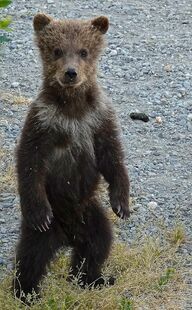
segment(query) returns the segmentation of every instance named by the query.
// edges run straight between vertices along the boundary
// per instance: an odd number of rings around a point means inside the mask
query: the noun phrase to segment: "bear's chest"
[[[56,117],[53,121],[51,125],[55,132],[55,136],[57,137],[59,136],[64,138],[59,141],[67,141],[66,145],[62,143],[58,145],[57,142],[53,151],[55,160],[61,158],[63,159],[67,158],[69,162],[73,162],[74,157],[78,158],[79,154],[86,152],[90,155],[90,157],[94,158],[94,134],[97,126],[93,117],[89,119],[88,117],[79,120],[74,118],[75,119],[69,119],[61,116]]]
[[[94,136],[96,132],[101,126],[106,109],[105,105],[99,105],[94,109],[87,111],[81,118],[73,117],[69,117],[65,115],[54,105],[46,105],[39,101],[37,104],[38,111],[37,115],[42,127],[48,132],[54,132],[54,147],[50,155],[50,163],[61,161],[65,162],[71,165],[76,162],[81,155],[82,154],[86,153],[89,158],[95,158],[94,145]]]
[[[47,134],[54,135],[54,146],[51,153],[49,157],[49,166],[56,162],[58,163],[61,162],[65,163],[70,166],[77,162],[81,154],[86,153],[89,157],[93,159],[95,158],[94,149],[94,135],[97,129],[101,123],[101,113],[98,111],[92,111],[86,114],[80,119],[76,118],[69,118],[56,110],[53,106],[44,106],[39,109],[38,116],[40,122],[42,127],[47,130]]]

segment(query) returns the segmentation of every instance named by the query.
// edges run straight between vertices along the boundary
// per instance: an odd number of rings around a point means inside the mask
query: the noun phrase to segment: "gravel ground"
[[[98,15],[107,15],[110,19],[110,27],[108,35],[108,46],[101,60],[99,79],[112,98],[120,119],[122,127],[126,152],[126,162],[128,166],[131,182],[131,193],[134,201],[133,208],[134,212],[129,221],[120,223],[119,237],[131,245],[137,237],[152,236],[160,236],[162,228],[166,230],[178,223],[182,223],[185,228],[188,239],[192,231],[192,193],[191,189],[192,181],[192,95],[191,91],[192,81],[192,45],[191,41],[192,25],[192,2],[188,0],[159,0],[84,1],[20,0],[5,9],[2,14],[13,16],[13,32],[9,33],[11,41],[1,48],[0,67],[0,92],[13,92],[29,98],[35,98],[40,85],[41,69],[38,58],[38,53],[33,41],[32,18],[37,11],[44,11],[58,18],[88,18]],[[19,217],[18,198],[13,190],[0,192],[0,265],[10,268],[9,256],[18,237],[19,227]],[[2,115],[0,127],[1,146],[7,153],[6,161],[1,163],[1,169],[4,170],[12,159],[12,153],[26,113],[27,106],[6,103],[0,95],[0,111]],[[133,121],[128,114],[135,111],[144,112],[149,116],[149,122]],[[191,247],[189,242],[183,246],[182,251],[188,265],[191,261]]]

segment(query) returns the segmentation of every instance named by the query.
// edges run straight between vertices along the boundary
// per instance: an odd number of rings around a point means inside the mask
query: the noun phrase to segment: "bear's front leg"
[[[124,163],[124,156],[119,134],[119,130],[117,125],[113,117],[110,117],[104,121],[102,126],[95,136],[95,151],[99,170],[109,184],[109,194],[111,206],[113,210],[116,215],[123,219],[127,219],[130,215],[129,204],[129,182],[128,173],[126,167]]]
[[[40,126],[34,116],[29,113],[28,117],[23,130],[20,142],[17,149],[17,167],[18,187],[20,198],[21,209],[24,220],[28,226],[36,230],[39,230],[40,232],[48,230],[53,216],[50,204],[47,198],[45,186],[46,164],[46,159],[50,153],[51,146],[50,145],[50,139],[44,131],[40,129]]]

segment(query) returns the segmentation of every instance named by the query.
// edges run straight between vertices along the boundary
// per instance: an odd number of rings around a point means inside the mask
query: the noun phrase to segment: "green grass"
[[[151,239],[147,239],[143,245],[139,244],[133,248],[127,248],[124,244],[116,243],[113,247],[111,255],[104,268],[103,272],[107,275],[113,274],[116,278],[116,282],[114,286],[97,289],[87,289],[83,290],[75,284],[68,283],[66,279],[69,267],[69,256],[62,253],[59,254],[56,260],[52,263],[47,276],[42,283],[42,299],[36,302],[31,308],[37,310],[57,310],[76,309],[81,310],[85,309],[89,310],[100,309],[112,310],[157,309],[183,309],[185,284],[183,277],[183,269],[180,258],[177,253],[177,247],[167,243],[163,245],[156,240]],[[3,281],[0,288],[0,309],[6,310],[10,310],[28,309],[28,307],[22,304],[11,295],[10,290],[11,276],[7,276]]]
[[[185,242],[185,238],[186,239],[184,226],[180,224],[176,224],[173,230],[171,230],[168,234],[168,238],[170,242],[174,245],[179,246]]]

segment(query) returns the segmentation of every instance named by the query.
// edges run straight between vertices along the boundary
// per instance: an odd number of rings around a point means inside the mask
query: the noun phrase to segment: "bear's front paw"
[[[53,214],[51,208],[47,206],[39,206],[39,208],[36,207],[35,209],[31,210],[30,211],[30,212],[26,214],[26,213],[23,214],[24,218],[25,219],[27,224],[32,228],[41,232],[49,230],[53,218]]]
[[[112,209],[115,214],[122,219],[126,220],[126,219],[130,217],[130,214],[129,205],[128,198],[127,201],[124,201],[120,199],[112,199],[111,197],[111,203]]]

